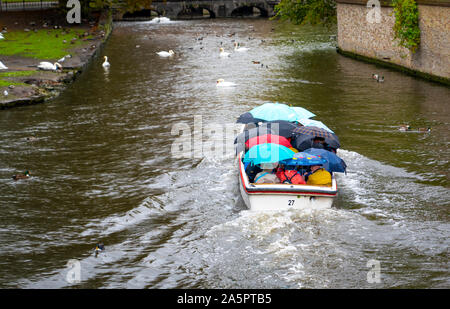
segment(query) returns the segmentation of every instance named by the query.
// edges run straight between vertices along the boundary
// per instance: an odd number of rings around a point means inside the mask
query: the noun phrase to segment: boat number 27
[[[288,206],[293,206],[295,201],[296,200],[288,200]]]

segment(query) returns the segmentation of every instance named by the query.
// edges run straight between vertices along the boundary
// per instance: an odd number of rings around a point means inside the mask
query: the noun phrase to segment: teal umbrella
[[[305,119],[299,119],[298,122],[302,124],[304,126],[313,126],[324,129],[325,130],[329,132],[334,133],[333,131],[326,126],[323,122],[315,120],[309,119],[303,118]]]
[[[291,109],[292,109],[296,112],[297,116],[297,120],[300,119],[306,119],[311,118],[315,116],[317,116],[316,115],[309,111],[304,108],[300,107],[291,107]]]
[[[292,109],[288,105],[280,103],[266,103],[262,105],[255,108],[250,111],[253,117],[267,121],[283,120],[290,121],[297,121],[299,118],[298,114]]]
[[[248,152],[246,153],[243,162],[251,162],[252,164],[271,163],[277,162],[288,159],[293,158],[295,153],[290,149],[284,146],[278,144],[269,143],[259,144],[250,148]]]

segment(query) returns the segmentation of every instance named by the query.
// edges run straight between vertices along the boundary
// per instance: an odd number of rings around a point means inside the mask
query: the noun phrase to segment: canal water
[[[324,28],[298,27],[264,19],[216,19],[153,24],[148,22],[118,23],[101,54],[61,96],[48,103],[0,111],[0,286],[8,288],[338,288],[450,288],[449,257],[449,157],[449,88],[383,68],[344,57],[336,53],[333,31]],[[338,174],[339,196],[330,210],[253,213],[247,210],[240,196],[233,153],[201,152],[191,156],[188,148],[174,153],[174,141],[192,141],[187,133],[199,132],[199,118],[204,128],[211,124],[217,131],[203,132],[204,149],[224,139],[226,126],[233,123],[240,114],[266,102],[274,101],[301,106],[313,112],[340,136],[342,147],[338,153],[348,164],[348,174]],[[227,59],[219,59],[219,46],[231,53],[234,41],[251,49],[245,53],[234,53]],[[430,133],[400,132],[398,127],[408,123],[412,128],[431,127]],[[218,89],[215,82],[220,78],[237,83],[236,88]],[[29,180],[14,182],[10,176],[27,170],[33,175]],[[95,257],[93,249],[98,241],[104,243],[105,250]],[[155,52],[175,50],[172,58],[160,58]],[[108,56],[111,67],[107,72],[101,66],[103,54]],[[383,75],[386,81],[380,84],[371,78],[372,73]]]

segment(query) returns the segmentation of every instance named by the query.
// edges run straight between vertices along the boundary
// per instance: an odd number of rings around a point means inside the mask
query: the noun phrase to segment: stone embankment
[[[71,26],[57,19],[36,20],[31,14],[20,16],[15,12],[5,12],[0,14],[0,30],[5,38],[0,43],[5,45],[0,45],[0,59],[8,69],[0,71],[0,109],[33,104],[42,103],[59,95],[86,67],[100,50],[112,31],[112,18],[109,12],[98,13],[93,19],[83,21],[81,25]],[[28,44],[45,44],[38,40],[34,43],[31,36],[36,35],[42,30],[52,37],[67,33],[71,38],[75,32],[80,34],[72,38],[73,42],[64,39],[64,46],[63,54],[68,55],[61,64],[63,70],[53,71],[38,70],[37,65],[42,61],[53,63],[60,59],[41,59],[22,51],[11,53],[15,44],[20,45],[20,40],[8,40],[8,34],[13,32],[17,38],[19,32],[24,32],[24,36],[33,42]]]

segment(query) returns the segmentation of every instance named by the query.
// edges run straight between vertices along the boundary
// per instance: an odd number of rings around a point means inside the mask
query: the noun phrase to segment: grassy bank
[[[12,31],[4,34],[4,39],[0,41],[0,55],[13,55],[38,59],[43,59],[56,60],[68,54],[68,50],[87,42],[82,40],[90,38],[90,36],[83,37],[83,34],[87,31],[82,29],[49,29],[51,30],[42,29],[35,31]]]
[[[0,74],[0,87],[6,87],[10,85],[26,85],[25,83],[15,82],[13,78],[20,77],[30,76],[36,73],[36,71],[32,70],[34,71],[22,71],[2,72]]]

